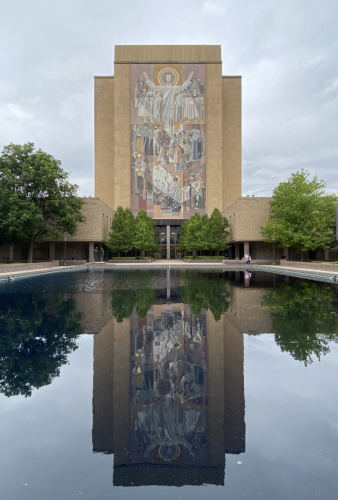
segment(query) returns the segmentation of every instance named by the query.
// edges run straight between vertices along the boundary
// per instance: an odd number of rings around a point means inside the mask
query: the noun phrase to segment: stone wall
[[[242,193],[242,171],[241,167],[242,163],[242,106],[241,77],[232,76],[222,77],[222,150],[223,172],[222,181],[223,179],[222,194],[222,209],[241,197]]]
[[[77,232],[74,236],[66,235],[67,239],[67,242],[102,242],[107,241],[112,218],[114,212],[112,208],[110,207],[99,198],[92,198],[83,198],[84,202],[82,212],[86,218],[86,222],[82,224],[79,224]],[[45,241],[52,241],[50,238]]]
[[[280,264],[284,267],[288,267],[295,268],[304,269],[319,270],[331,272],[338,272],[338,264],[324,263],[308,262],[304,262],[286,261],[282,260]]]
[[[118,206],[131,207],[130,146],[130,70],[132,64],[163,64],[172,65],[186,63],[206,65],[206,90],[205,95],[206,133],[206,210],[209,215],[215,207],[221,209],[241,195],[241,152],[242,148],[241,125],[241,77],[222,77],[221,47],[216,45],[124,45],[115,47],[114,78],[109,76],[95,77],[95,195],[99,197],[115,210]]]
[[[94,108],[94,122],[95,144],[95,195],[100,197],[108,206],[114,207],[114,77],[95,77],[94,84],[95,103]]]
[[[59,266],[59,261],[53,260],[55,261],[48,262],[30,263],[32,264],[25,263],[27,264],[8,264],[0,265],[0,274],[3,274],[15,272],[29,271],[41,269],[45,269],[57,267]]]
[[[230,226],[230,242],[235,241],[264,241],[259,228],[267,223],[270,211],[269,201],[272,199],[268,197],[243,197],[238,199],[223,210],[222,214],[228,219]]]

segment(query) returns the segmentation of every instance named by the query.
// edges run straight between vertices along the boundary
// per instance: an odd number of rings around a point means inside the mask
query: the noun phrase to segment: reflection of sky
[[[338,362],[338,344],[331,345],[331,353],[307,368],[279,349],[272,335],[245,338],[245,383],[247,452],[241,455],[227,455],[225,488],[212,486],[198,488],[185,486],[179,490],[181,499],[229,498],[233,500],[242,498],[283,500],[294,498],[308,500],[320,495],[327,500],[333,499],[338,461],[336,454],[338,439],[337,419],[338,415],[338,390],[335,378]],[[90,499],[122,498],[131,499],[137,498],[157,499],[159,494],[165,500],[177,495],[177,490],[169,487],[112,488],[113,459],[110,455],[93,454],[91,437],[92,423],[92,337],[82,336],[78,350],[69,356],[70,364],[62,367],[61,374],[51,385],[34,391],[31,398],[0,396],[1,478],[0,497],[7,500],[33,499],[32,500],[85,498]],[[237,460],[242,460],[243,465],[236,465]]]
[[[0,498],[6,500],[111,499],[169,499],[176,498],[200,500],[228,498],[232,500],[247,498],[251,500],[310,500],[320,497],[327,500],[336,499],[338,460],[338,388],[336,382],[338,363],[338,344],[330,343],[331,352],[307,367],[293,359],[290,354],[281,352],[272,335],[245,336],[244,372],[245,388],[246,454],[226,456],[225,487],[207,486],[198,488],[185,486],[179,490],[168,487],[113,488],[113,456],[92,453],[92,422],[93,340],[91,336],[82,336],[79,340],[79,349],[68,356],[70,364],[61,367],[61,376],[53,380],[51,385],[34,390],[31,398],[0,396]],[[113,286],[117,289],[125,287],[128,282],[119,273],[106,275],[106,282],[101,274],[89,275],[90,281],[78,272],[71,286],[67,275],[52,276],[31,280],[21,280],[0,286],[1,291],[43,291],[66,292],[108,290]],[[161,285],[166,286],[166,270],[161,276]],[[178,278],[173,275],[171,280],[177,285]],[[236,465],[239,459],[243,465]]]

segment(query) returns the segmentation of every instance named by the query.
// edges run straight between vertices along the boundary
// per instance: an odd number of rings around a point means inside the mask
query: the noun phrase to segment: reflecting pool
[[[118,499],[249,499],[256,500],[315,499],[336,500],[338,484],[338,286],[263,273],[176,270],[132,271],[94,269],[0,282],[0,498],[5,500]]]

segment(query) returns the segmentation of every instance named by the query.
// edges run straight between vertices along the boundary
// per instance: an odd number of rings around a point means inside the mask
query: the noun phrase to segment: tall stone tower
[[[114,210],[119,206],[130,207],[135,214],[142,208],[156,221],[161,235],[175,235],[181,223],[195,213],[210,214],[214,208],[223,209],[241,196],[241,78],[237,76],[222,76],[221,46],[171,46],[115,46],[114,76],[95,77],[95,196],[100,198]]]

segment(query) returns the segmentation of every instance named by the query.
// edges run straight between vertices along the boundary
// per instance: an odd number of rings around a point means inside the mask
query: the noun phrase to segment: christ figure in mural
[[[174,119],[174,111],[175,95],[181,91],[183,91],[191,84],[192,80],[193,72],[191,72],[187,80],[180,86],[173,85],[172,77],[169,73],[165,75],[166,80],[165,85],[161,86],[157,86],[148,78],[148,74],[145,72],[143,72],[147,84],[152,90],[157,91],[163,96],[162,103],[162,121],[163,127],[170,135],[173,131]]]

